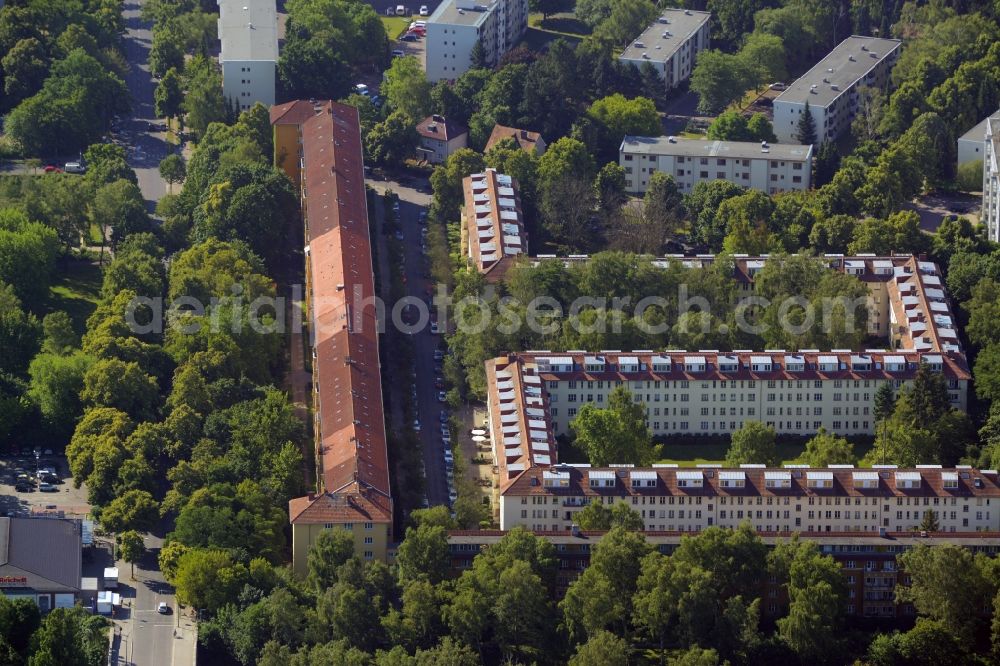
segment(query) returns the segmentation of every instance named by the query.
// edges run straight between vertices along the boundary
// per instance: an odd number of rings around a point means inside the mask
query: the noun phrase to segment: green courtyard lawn
[[[82,335],[85,330],[86,320],[95,309],[99,300],[102,281],[101,267],[85,259],[63,259],[58,266],[56,279],[50,290],[50,295],[45,307],[45,312],[65,311],[70,315],[77,333]]]
[[[389,16],[380,16],[390,41],[395,41],[408,29],[411,19],[407,17]]]
[[[729,445],[728,437],[703,437],[687,436],[661,439],[662,451],[661,463],[673,463],[683,467],[709,463],[720,464],[724,462]],[[781,464],[795,463],[804,451],[806,439],[795,437],[778,437],[776,446]],[[872,437],[867,437],[850,438],[854,445],[854,453],[860,460],[872,447]]]

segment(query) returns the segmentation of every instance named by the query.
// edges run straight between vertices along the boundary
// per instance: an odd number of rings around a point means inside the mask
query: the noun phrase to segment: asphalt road
[[[442,336],[431,334],[429,326],[412,335],[415,353],[414,365],[416,378],[417,410],[421,427],[419,435],[423,448],[427,498],[430,505],[448,504],[448,489],[446,471],[443,455],[445,447],[440,434],[440,412],[447,407],[437,400],[438,389],[434,385],[435,378],[441,374],[435,372],[433,351],[443,345]],[[367,184],[380,194],[389,188],[400,197],[400,210],[399,217],[404,236],[403,244],[407,294],[423,300],[427,297],[426,289],[433,282],[423,276],[428,260],[421,252],[419,213],[426,210],[431,201],[431,195],[393,180],[369,180]],[[397,392],[397,400],[408,399],[409,382],[394,382],[387,389]],[[387,251],[384,235],[378,235],[383,257]],[[387,304],[387,311],[391,311],[391,304]]]
[[[129,137],[128,163],[135,170],[140,188],[151,210],[155,207],[155,203],[167,193],[167,185],[158,172],[159,162],[172,150],[162,133],[148,133],[146,123],[160,120],[155,117],[153,98],[155,87],[147,62],[152,40],[151,25],[141,20],[140,13],[145,0],[127,0],[122,9],[127,32],[124,38],[125,54],[131,68],[126,77],[126,82],[132,98],[132,116],[120,128]]]
[[[120,586],[125,595],[131,589],[128,615],[121,623],[121,636],[116,663],[140,666],[160,666],[187,665],[194,663],[196,636],[193,622],[189,615],[179,614],[172,586],[166,583],[158,568],[157,559],[163,540],[155,535],[146,535],[144,541],[148,552],[135,567],[134,581],[131,577],[131,565],[118,561]],[[168,615],[159,613],[156,608],[160,602],[166,602],[171,611]]]

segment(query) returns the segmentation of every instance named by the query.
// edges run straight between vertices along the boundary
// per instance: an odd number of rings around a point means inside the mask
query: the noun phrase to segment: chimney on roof
[[[443,123],[445,122],[445,118],[443,116],[436,114],[431,115],[433,121]]]
[[[528,132],[527,130],[520,130],[521,138],[527,140],[529,139]]]
[[[576,537],[580,537],[580,528],[578,524],[572,523],[570,528],[571,536]]]

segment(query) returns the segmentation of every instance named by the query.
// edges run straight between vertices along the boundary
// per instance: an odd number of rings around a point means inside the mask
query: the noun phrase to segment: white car
[[[77,174],[81,174],[85,173],[86,169],[81,163],[77,162],[67,162],[64,166],[64,171],[67,173]]]
[[[438,402],[442,403],[446,402],[447,398],[446,393],[443,391],[439,391],[437,395],[437,398]]]
[[[367,85],[362,83],[358,83],[360,84],[356,84],[354,88],[356,93],[365,96],[369,96],[369,89]]]
[[[165,602],[159,602],[156,609],[159,614],[163,614],[165,615],[170,613],[170,609],[169,605]]]
[[[437,322],[431,322],[430,327],[430,333],[436,335],[440,333],[440,329]]]
[[[421,431],[421,425],[420,421],[415,419],[413,422],[413,429],[416,433]]]
[[[422,16],[428,16],[429,12],[428,6],[426,5],[421,5],[419,9],[419,15]]]

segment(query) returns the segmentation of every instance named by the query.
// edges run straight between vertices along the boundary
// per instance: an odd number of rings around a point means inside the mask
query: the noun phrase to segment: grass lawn
[[[100,229],[98,225],[91,223],[88,228],[88,238],[87,240],[90,245],[100,246],[103,241]]]
[[[388,16],[380,16],[388,36],[391,41],[397,40],[408,28],[410,23],[410,19],[406,17]]]
[[[50,295],[45,307],[45,312],[66,311],[73,320],[75,330],[81,335],[85,330],[85,321],[95,309],[100,296],[102,277],[100,267],[86,260],[62,260],[58,266],[57,278],[50,290]]]
[[[752,89],[746,92],[742,99],[730,105],[727,110],[741,111],[746,108],[764,92],[769,88],[766,84],[757,89]]]
[[[550,14],[548,18],[543,21],[543,15],[539,13],[529,13],[529,26],[544,31],[571,37],[582,37],[591,34],[592,29],[577,18],[573,12],[561,12],[563,13]]]

